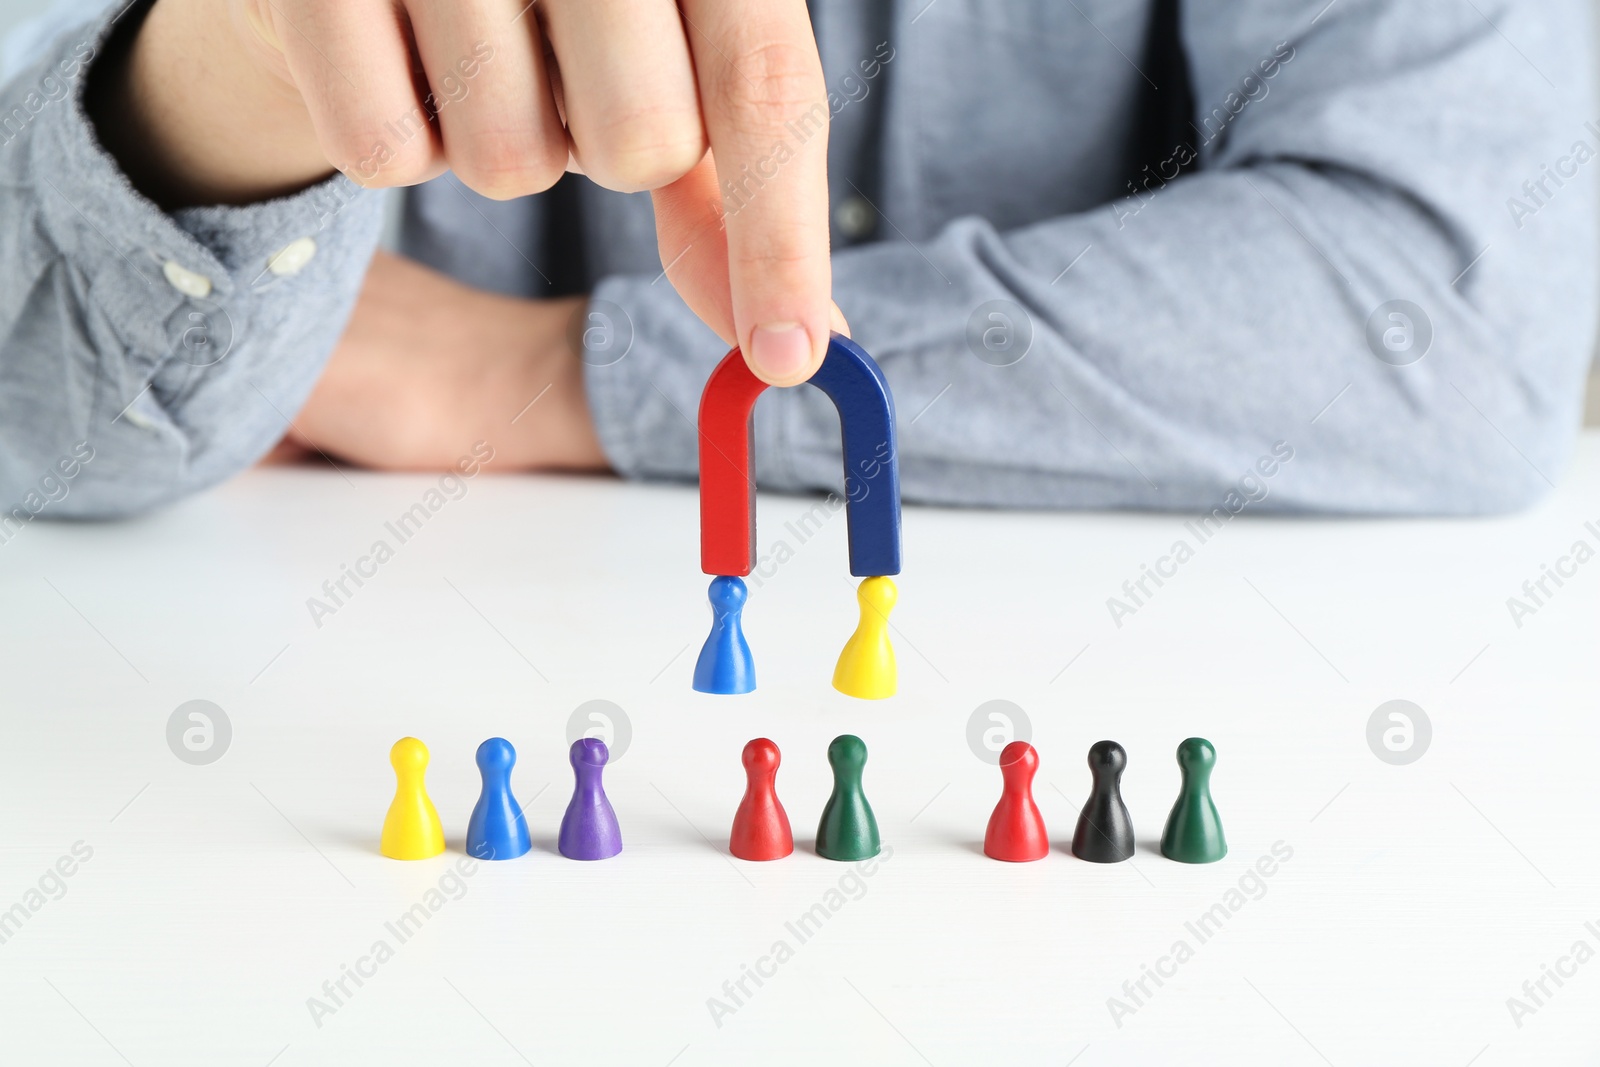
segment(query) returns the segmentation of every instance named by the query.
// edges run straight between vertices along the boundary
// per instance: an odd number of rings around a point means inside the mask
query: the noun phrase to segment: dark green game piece
[[[879,834],[875,819],[862,789],[862,778],[867,752],[864,742],[854,735],[841,735],[833,740],[828,749],[828,759],[834,774],[834,789],[823,810],[817,833],[816,850],[820,857],[842,861],[856,861],[876,856],[880,850]]]
[[[1206,863],[1218,861],[1226,855],[1227,847],[1220,819],[1210,793],[1209,780],[1216,757],[1213,745],[1203,738],[1188,738],[1178,746],[1177,757],[1184,778],[1180,794],[1167,820],[1161,841],[1162,854],[1172,860],[1187,863]]]

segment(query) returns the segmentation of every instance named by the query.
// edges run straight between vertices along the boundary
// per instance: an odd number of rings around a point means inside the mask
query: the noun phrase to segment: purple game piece
[[[575,791],[561,823],[558,847],[564,857],[579,860],[598,860],[616,856],[622,848],[620,828],[615,814],[606,796],[601,778],[609,753],[604,742],[596,738],[579,738],[570,748],[570,761],[575,771]]]

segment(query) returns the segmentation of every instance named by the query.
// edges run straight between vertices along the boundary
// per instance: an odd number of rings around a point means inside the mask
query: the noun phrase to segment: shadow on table
[[[530,852],[544,853],[555,856],[560,856],[558,836],[532,836]]]

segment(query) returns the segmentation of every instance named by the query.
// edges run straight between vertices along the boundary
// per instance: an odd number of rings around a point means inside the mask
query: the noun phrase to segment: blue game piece
[[[840,417],[844,469],[850,570],[857,577],[896,575],[901,572],[901,513],[897,442],[893,398],[886,379],[875,361],[858,345],[842,335],[834,333],[821,368],[808,380],[831,399]]]
[[[476,761],[482,776],[482,791],[470,817],[465,849],[469,855],[486,860],[505,860],[522,856],[531,849],[531,840],[525,817],[510,788],[510,775],[516,759],[514,747],[504,739],[496,737],[484,741],[477,750]]]
[[[558,846],[563,857],[579,860],[599,860],[617,855],[623,849],[619,824],[603,788],[602,773],[609,756],[607,746],[599,739],[585,737],[574,742],[570,750],[570,760],[575,773],[575,791],[561,823]]]
[[[739,577],[717,576],[710,583],[708,594],[714,617],[713,625],[695,666],[693,687],[696,691],[718,694],[738,694],[751,692],[756,688],[755,671],[751,651],[742,632],[741,620],[742,610],[748,596],[746,585]]]

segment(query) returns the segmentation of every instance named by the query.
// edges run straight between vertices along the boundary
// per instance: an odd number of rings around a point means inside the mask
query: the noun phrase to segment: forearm
[[[1575,430],[1594,317],[1596,223],[1589,190],[1573,190],[1526,227],[1506,213],[1506,197],[1582,130],[1589,59],[1580,44],[1546,39],[1539,59],[1573,75],[1552,91],[1473,10],[1388,5],[1388,22],[1332,9],[1259,99],[1230,106],[1230,94],[1282,41],[1259,37],[1272,5],[1246,2],[1189,16],[1201,117],[1216,103],[1227,117],[1195,132],[1203,169],[1172,180],[1155,179],[1137,198],[1003,232],[974,217],[918,232],[914,207],[900,218],[911,234],[834,254],[835,295],[863,345],[879,359],[897,394],[903,487],[908,499],[974,504],[1193,508],[1211,506],[1280,440],[1297,450],[1265,506],[1339,511],[1468,512],[1513,508],[1548,487]],[[611,279],[598,292],[630,312],[638,335],[635,361],[589,372],[591,397],[608,455],[627,474],[692,476],[694,399],[719,350],[644,279]],[[783,489],[838,487],[837,416],[815,389],[774,392],[756,413],[757,476]],[[1433,332],[1432,352],[1409,367],[1383,362],[1366,339],[1372,314],[1397,298],[1421,304]],[[991,366],[973,352],[989,300],[1012,304],[1018,327],[1031,326],[1031,348],[1014,366]],[[1521,3],[1504,27],[1525,40],[1548,21]],[[1399,22],[1418,44],[1405,58],[1377,45]]]
[[[484,444],[493,450],[495,471],[605,468],[584,401],[580,357],[573,347],[571,326],[583,310],[584,297],[532,300],[495,295],[466,286],[409,260],[381,252],[373,259],[351,320],[308,402],[296,418],[292,439],[334,458],[378,469],[447,470],[465,453]]]
[[[1491,318],[1450,283],[1471,260],[1403,199],[1356,178],[1279,165],[1176,183],[1122,229],[1109,209],[1001,235],[979,220],[960,220],[926,244],[883,243],[835,256],[838,301],[893,385],[898,410],[902,485],[906,499],[960,504],[1185,508],[1210,507],[1280,440],[1297,451],[1290,473],[1275,480],[1269,507],[1360,512],[1476,512],[1518,506],[1555,477],[1578,416],[1574,402],[1588,354],[1592,274],[1565,275],[1550,265],[1573,258],[1528,242],[1521,254],[1481,264],[1489,285],[1516,294],[1514,318],[1501,306]],[[637,364],[588,370],[591,396],[608,454],[628,474],[691,476],[696,392],[720,348],[685,319],[635,302],[632,317],[649,322]],[[757,474],[763,485],[792,489],[835,488],[839,481],[837,416],[821,394],[803,388],[776,393],[756,412]],[[1383,363],[1367,344],[1366,319],[1397,292],[1426,307],[1434,337],[1431,354],[1409,367]],[[981,357],[982,306],[994,299],[1031,338],[1024,356]],[[613,281],[599,291],[618,303],[653,300],[646,282]]]
[[[1452,286],[1492,234],[1469,251],[1403,196],[1359,176],[1283,163],[1185,179],[1160,192],[1136,218],[1104,210],[1000,235],[978,220],[959,222],[919,250],[883,245],[838,265],[844,293],[879,309],[875,320],[843,302],[894,385],[900,410],[902,479],[908,497],[955,503],[1209,509],[1281,440],[1296,458],[1272,483],[1267,509],[1390,513],[1499,511],[1527,502],[1556,477],[1578,418],[1575,403],[1591,343],[1592,273],[1564,274],[1552,264],[1586,261],[1576,244],[1594,229],[1587,209],[1579,209],[1575,232],[1548,245],[1501,243],[1505,254],[1470,285]],[[813,485],[833,472],[825,449],[835,432],[827,406],[800,395],[781,410],[798,483]],[[1398,295],[1423,307],[1432,350],[1396,354],[1403,367],[1381,360],[1369,342],[1368,318]],[[979,357],[980,306],[992,298],[1009,302],[1032,345],[1018,363],[994,367]],[[912,278],[934,299],[907,300]]]
[[[339,178],[297,196],[247,208],[198,208],[167,214],[134,191],[97,139],[80,96],[85,75],[103,52],[106,13],[99,23],[61,40],[0,92],[6,116],[20,100],[27,121],[11,128],[0,152],[0,214],[9,224],[0,246],[0,507],[48,516],[109,516],[140,511],[216,483],[252,463],[282,436],[339,335],[378,235],[378,201]],[[27,495],[80,442],[87,442],[95,457],[74,475],[69,495],[35,511]],[[27,95],[77,56],[65,93],[32,110]]]

